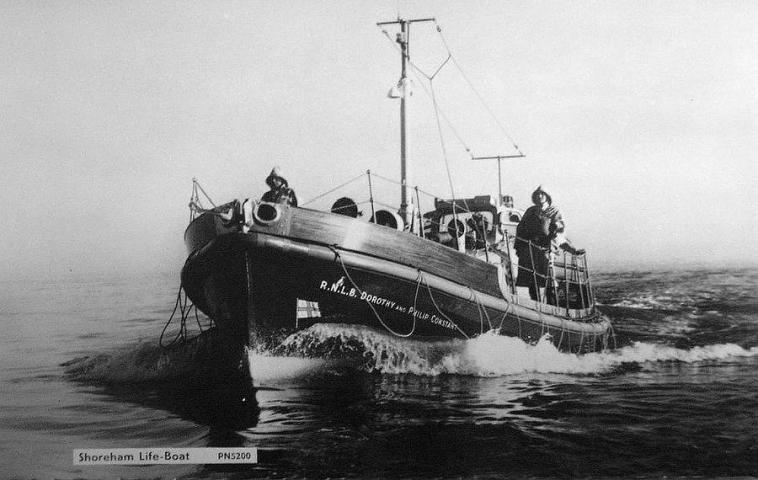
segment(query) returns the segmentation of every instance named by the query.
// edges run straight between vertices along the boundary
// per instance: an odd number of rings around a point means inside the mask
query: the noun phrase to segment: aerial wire
[[[500,129],[501,131],[511,143],[513,147],[519,154],[523,155],[523,154],[513,138],[507,131],[503,125],[476,88],[473,83],[466,74],[457,60],[451,51],[445,37],[442,32],[441,26],[434,20],[437,30],[448,53],[451,58],[453,63],[457,68],[466,82],[477,97],[478,99]]]

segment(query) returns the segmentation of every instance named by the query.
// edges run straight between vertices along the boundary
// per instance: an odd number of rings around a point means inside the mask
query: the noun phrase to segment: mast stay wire
[[[439,74],[448,62],[453,58],[448,48],[448,57],[440,64],[432,75],[426,73],[408,57],[408,62],[411,66],[411,72],[417,72],[424,77],[429,83],[429,90],[423,82],[419,82],[425,92],[430,98],[432,102],[439,136],[449,184],[453,201],[453,213],[455,220],[456,231],[459,224],[455,206],[455,202],[456,196],[450,168],[447,150],[444,139],[440,118],[443,118],[455,136],[469,155],[473,157],[471,150],[448,118],[441,109],[437,101],[433,83],[434,78]],[[403,54],[390,36],[386,29],[382,28],[381,30],[396,50]],[[467,203],[464,198],[465,210],[469,210]]]
[[[197,194],[198,190],[203,193],[205,197],[211,204],[215,209],[216,205],[210,197],[199,183],[196,178],[192,178],[193,184],[193,195],[199,202],[199,195]]]
[[[459,222],[456,210],[456,195],[450,167],[449,159],[442,128],[442,123],[440,120],[442,116],[439,104],[436,95],[433,81],[436,76],[452,57],[449,55],[447,59],[440,65],[433,75],[427,75],[412,62],[410,62],[412,68],[417,70],[426,77],[429,83],[429,92],[426,93],[430,95],[432,101],[438,133],[447,175],[453,201],[453,214],[455,222],[456,235],[458,231]],[[463,200],[465,206],[465,210],[470,210],[465,197]],[[464,143],[467,153],[471,154],[470,150]]]
[[[485,109],[490,115],[501,131],[511,143],[515,150],[521,155],[523,154],[513,138],[507,131],[500,121],[479,92],[475,87],[472,82],[463,70],[461,66],[451,51],[445,37],[442,32],[442,29],[435,19],[434,21],[436,28],[448,54],[453,63],[461,74],[464,79],[475,94]]]
[[[366,174],[362,173],[361,174],[347,181],[342,184],[335,187],[328,191],[308,200],[308,201],[302,203],[301,206],[304,206],[313,202],[341,188],[362,178]]]
[[[432,99],[439,136],[447,173],[450,188],[453,199],[457,198],[456,197],[452,177],[450,169],[446,146],[445,145],[444,136],[442,130],[442,126],[440,121],[439,108],[436,98],[434,87],[431,79],[429,79],[430,87],[432,95]],[[455,213],[455,202],[453,202],[453,211],[456,222],[455,224],[457,229],[458,221],[457,216]]]
[[[471,150],[453,124],[444,112],[445,111],[440,110],[440,114],[458,141],[469,155],[471,155]],[[435,77],[442,69],[449,60],[449,57],[441,64],[432,76],[428,75],[409,58],[409,63],[411,66],[411,73],[419,80],[421,80],[416,73],[417,72],[428,80]],[[382,32],[390,42],[395,50],[402,54],[402,52],[385,28]],[[418,82],[422,89],[431,100],[432,95],[425,84],[420,81]]]
[[[403,184],[396,180],[394,180],[372,172],[373,176],[384,181],[400,186]],[[418,187],[418,191],[428,197],[433,199],[436,198],[441,198],[440,195],[426,191]]]
[[[438,22],[434,19],[436,30],[439,35],[448,56],[440,65],[432,76],[428,74],[409,58],[409,63],[414,70],[426,78],[431,82],[448,62],[451,61],[487,112],[518,154],[524,155],[512,136],[508,132],[497,116],[485,100],[483,96],[476,88],[452,52]],[[468,153],[473,157],[470,149],[455,128],[445,113],[442,110],[440,113],[450,129]],[[386,29],[382,28],[381,31],[397,51],[402,53]],[[424,84],[419,82],[426,94],[431,96],[427,90]]]

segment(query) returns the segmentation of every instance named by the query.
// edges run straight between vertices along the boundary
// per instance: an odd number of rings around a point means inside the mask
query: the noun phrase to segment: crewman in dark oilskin
[[[540,185],[532,194],[533,205],[527,209],[517,228],[515,244],[515,249],[519,259],[519,266],[516,286],[529,287],[530,297],[535,300],[544,299],[544,290],[547,284],[547,276],[551,252],[557,247],[561,248],[574,255],[584,255],[584,250],[574,248],[564,235],[565,225],[561,214],[558,208],[552,205],[552,198]]]
[[[467,220],[468,229],[470,233],[467,233],[466,248],[473,249],[479,249],[486,248],[486,236],[488,227],[488,223],[481,212],[473,212],[472,217]]]
[[[271,189],[262,196],[261,201],[266,202],[286,204],[297,208],[297,198],[293,189],[289,188],[287,180],[281,175],[281,171],[279,167],[274,167],[269,175],[266,179],[266,183]]]

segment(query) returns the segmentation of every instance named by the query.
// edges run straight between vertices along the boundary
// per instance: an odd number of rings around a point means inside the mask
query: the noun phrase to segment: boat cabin
[[[523,214],[521,210],[514,208],[512,196],[504,195],[499,203],[491,195],[483,195],[469,198],[451,200],[436,198],[434,203],[435,209],[423,215],[424,223],[424,236],[429,239],[459,250],[475,250],[484,249],[488,245],[500,243],[507,236],[511,238],[515,236],[517,226]]]

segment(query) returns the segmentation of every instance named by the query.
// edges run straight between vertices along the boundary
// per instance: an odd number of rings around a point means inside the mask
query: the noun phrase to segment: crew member
[[[519,259],[519,267],[516,285],[529,288],[530,298],[540,301],[544,299],[544,292],[548,282],[548,267],[552,251],[557,246],[575,255],[583,254],[584,250],[574,248],[563,234],[565,227],[561,214],[557,207],[552,205],[552,198],[540,185],[532,194],[533,205],[527,209],[523,217],[517,227],[515,245],[515,249]]]
[[[281,174],[280,167],[274,167],[269,175],[266,179],[266,183],[271,189],[262,196],[261,201],[275,203],[281,203],[296,207],[298,202],[294,191],[289,187],[286,179]]]
[[[466,241],[468,249],[479,249],[486,248],[487,221],[481,212],[474,212],[467,222],[469,232]]]

